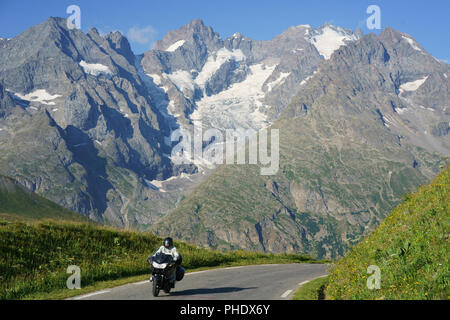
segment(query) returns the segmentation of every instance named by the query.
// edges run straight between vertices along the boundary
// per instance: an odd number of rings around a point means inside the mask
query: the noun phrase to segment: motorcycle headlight
[[[154,268],[163,269],[165,269],[167,265],[167,263],[163,263],[161,264],[154,262],[152,264]]]

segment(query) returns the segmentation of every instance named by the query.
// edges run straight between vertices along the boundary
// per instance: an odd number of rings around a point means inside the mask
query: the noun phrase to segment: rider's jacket
[[[155,255],[159,253],[162,253],[167,255],[171,255],[173,257],[174,261],[176,261],[178,260],[180,256],[176,248],[177,247],[172,246],[171,248],[167,248],[163,246],[162,246],[155,252],[154,256]]]

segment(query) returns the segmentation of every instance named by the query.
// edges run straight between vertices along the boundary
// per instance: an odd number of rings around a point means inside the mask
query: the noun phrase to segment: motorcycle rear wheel
[[[165,293],[168,294],[170,293],[172,286],[173,285],[169,282],[166,282],[166,283],[163,290],[164,290]]]

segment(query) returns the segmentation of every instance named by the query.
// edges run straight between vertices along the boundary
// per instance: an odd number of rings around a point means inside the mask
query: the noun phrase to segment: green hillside
[[[38,220],[42,219],[65,220],[72,221],[87,222],[89,219],[79,214],[64,208],[28,190],[9,177],[1,176],[0,174],[0,217],[9,220]]]
[[[351,250],[348,255],[337,263],[330,273],[329,284],[325,291],[327,299],[450,299],[450,238],[450,166],[430,184],[420,188],[416,193],[412,194],[387,217],[382,224],[363,241]],[[368,276],[367,269],[371,264],[379,267],[381,271],[381,289],[369,290],[366,285]]]

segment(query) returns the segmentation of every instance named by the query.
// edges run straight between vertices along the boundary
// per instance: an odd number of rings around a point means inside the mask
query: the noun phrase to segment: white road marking
[[[243,268],[243,266],[234,266],[236,267],[232,267],[222,268],[222,270],[226,270],[235,269]],[[212,270],[216,270],[221,268],[216,268],[218,269],[210,269]]]
[[[132,284],[137,285],[145,284],[151,282],[148,280],[143,281],[134,283]]]
[[[281,297],[281,298],[285,298],[294,290],[288,290],[282,294]]]
[[[104,291],[100,291],[88,294],[81,296],[79,296],[72,299],[77,300],[78,300],[82,299],[96,295],[102,294],[105,293],[112,291],[110,290],[102,290]]]
[[[301,286],[311,281],[316,279],[321,278],[328,276],[329,275],[324,275],[308,280],[304,281],[298,284],[300,286]]]
[[[301,286],[311,281],[316,279],[321,278],[328,276],[329,275],[324,275],[308,280],[304,281],[298,284],[300,286]]]
[[[311,281],[309,280],[305,280],[307,281],[304,281],[298,284],[300,286],[301,286]]]
[[[300,286],[301,286],[309,282],[318,278],[321,278],[326,276],[328,275],[324,275],[313,279],[304,281],[298,284]],[[281,298],[285,298],[294,290],[288,290],[282,294],[281,297]]]

